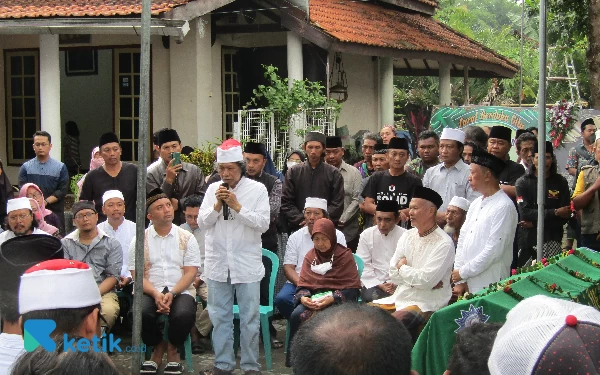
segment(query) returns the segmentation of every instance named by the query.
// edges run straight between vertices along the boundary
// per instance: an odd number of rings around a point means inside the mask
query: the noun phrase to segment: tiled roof
[[[56,17],[89,17],[112,16],[125,16],[137,14],[141,14],[142,9],[140,0],[2,0],[0,3],[0,19],[15,18],[33,18]],[[191,0],[152,0],[152,15],[157,15],[161,13],[166,12],[178,6],[186,4]]]
[[[311,23],[342,42],[354,43],[400,50],[434,52],[462,57],[473,60],[478,60],[498,65],[515,72],[518,70],[518,64],[498,54],[479,43],[457,32],[428,16],[412,13],[406,13],[392,8],[361,1],[317,0],[310,0],[310,9],[309,13]]]
[[[416,0],[418,1],[425,4],[436,7],[438,6],[438,1],[436,0]]]

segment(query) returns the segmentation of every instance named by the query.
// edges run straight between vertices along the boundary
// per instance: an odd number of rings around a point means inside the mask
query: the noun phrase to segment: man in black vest
[[[263,171],[267,161],[264,144],[253,142],[246,142],[244,149],[244,160],[247,166],[246,177],[262,183],[266,188],[269,196],[270,210],[270,223],[269,228],[266,232],[262,234],[262,247],[276,254],[278,250],[278,241],[276,224],[281,205],[282,183],[279,179]],[[263,264],[265,268],[265,275],[261,281],[260,288],[260,304],[265,306],[269,304],[269,284],[272,267],[271,261],[266,257],[262,256]],[[278,348],[283,345],[276,340],[276,330],[270,321],[269,325],[272,341],[272,347]]]

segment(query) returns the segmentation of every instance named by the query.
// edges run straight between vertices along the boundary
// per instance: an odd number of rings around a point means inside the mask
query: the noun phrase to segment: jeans
[[[288,321],[294,309],[294,298],[296,290],[296,286],[290,282],[286,282],[281,289],[277,295],[274,300],[274,304],[278,309],[283,317]]]
[[[260,366],[258,362],[259,350],[259,331],[260,315],[259,311],[260,291],[260,281],[242,284],[232,284],[229,276],[226,282],[220,282],[208,279],[208,310],[213,326],[213,345],[215,353],[215,367],[227,371],[233,371],[236,367],[236,361],[233,348],[234,342],[233,307],[235,294],[239,306],[240,324],[240,345],[241,355],[240,366],[243,371],[260,371]]]

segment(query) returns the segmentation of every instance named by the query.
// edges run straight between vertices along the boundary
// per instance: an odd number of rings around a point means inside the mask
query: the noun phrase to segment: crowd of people
[[[510,161],[509,153],[514,141],[509,127],[444,129],[441,134],[426,130],[417,137],[417,157],[410,160],[410,143],[391,127],[362,136],[362,160],[353,165],[346,163],[342,138],[307,131],[301,150],[290,151],[283,173],[266,173],[272,162],[263,144],[229,139],[217,147],[214,174],[205,177],[198,166],[178,160],[183,147],[176,129],[161,129],[154,134],[153,143],[158,159],[148,166],[145,233],[143,242],[144,280],[135,280],[135,221],[137,165],[121,161],[121,147],[116,133],[103,134],[92,154],[89,173],[80,181],[79,199],[71,209],[75,231],[65,233],[64,200],[69,185],[66,165],[50,157],[51,135],[40,130],[34,136],[35,157],[20,168],[18,198],[7,192],[5,230],[0,236],[0,303],[3,330],[0,339],[0,374],[48,373],[49,362],[57,369],[72,362],[113,371],[111,360],[95,354],[83,360],[80,353],[62,358],[36,350],[23,355],[23,328],[28,319],[55,319],[58,328],[53,333],[88,338],[111,331],[122,311],[116,291],[131,295],[133,282],[143,282],[142,308],[142,340],[153,349],[151,357],[140,365],[143,374],[183,374],[179,348],[191,334],[194,354],[214,349],[214,365],[201,374],[230,375],[236,369],[233,304],[239,306],[240,366],[245,375],[260,374],[259,333],[269,330],[271,348],[282,348],[271,320],[261,331],[258,306],[268,304],[273,266],[265,251],[277,254],[279,245],[286,247],[280,263],[287,282],[275,292],[274,307],[289,323],[290,346],[286,352],[286,363],[298,374],[410,374],[410,349],[432,314],[466,293],[477,293],[489,285],[510,276],[511,268],[528,264],[536,258],[537,185],[538,165],[544,165],[546,178],[544,256],[549,257],[562,252],[565,223],[570,227],[567,238],[595,250],[600,250],[600,201],[598,197],[600,150],[593,118],[581,123],[583,144],[572,149],[566,170],[578,178],[572,187],[559,172],[551,142],[544,142],[544,155],[538,154],[538,140],[533,131],[520,131],[515,141],[518,161]],[[550,333],[533,350],[526,340],[516,340],[524,317],[511,312],[494,345],[495,328],[480,328],[482,343],[481,373],[495,374],[531,373],[554,366],[543,343],[561,346]],[[541,300],[530,306],[556,305],[554,331],[570,339],[594,340],[580,334],[579,326],[596,333],[600,319],[582,307]],[[468,349],[460,338],[448,366],[448,373],[471,373]],[[542,364],[532,369],[531,359],[511,360],[520,347]]]

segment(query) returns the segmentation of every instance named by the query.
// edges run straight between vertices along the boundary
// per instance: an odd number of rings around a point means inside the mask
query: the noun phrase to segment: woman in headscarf
[[[7,200],[14,198],[14,193],[13,188],[6,174],[3,170],[3,165],[0,159],[0,225],[3,224],[7,215],[6,208],[7,210]]]
[[[292,167],[305,161],[306,160],[305,156],[303,152],[299,150],[293,150],[287,155],[286,159],[286,163],[283,168],[282,173],[285,176],[288,170]]]
[[[100,153],[100,149],[97,145],[92,151],[89,169],[89,171],[91,171],[100,167],[104,165],[104,160]],[[77,200],[79,197],[79,191],[80,193],[82,188],[84,180],[87,174],[86,174],[77,182],[78,188],[78,195]]]
[[[33,214],[38,224],[38,228],[43,231],[57,238],[62,239],[58,228],[54,226],[47,223],[44,219],[38,202],[34,198],[29,198]]]
[[[325,217],[316,221],[313,227],[312,236],[314,247],[305,256],[294,300],[296,306],[290,317],[290,344],[301,323],[311,318],[315,313],[328,307],[350,301],[357,302],[361,285],[356,263],[351,251],[337,242],[335,227],[332,221]],[[287,351],[286,366],[289,366],[291,349]]]
[[[33,199],[37,202],[40,209],[39,211],[41,216],[46,223],[57,228],[62,228],[62,222],[56,214],[49,210],[45,206],[45,200],[44,196],[39,187],[35,184],[31,183],[26,183],[28,184],[23,185],[19,193],[19,197],[25,197]]]
[[[384,144],[388,145],[391,139],[397,137],[395,127],[392,125],[385,125],[380,131],[380,135]]]

